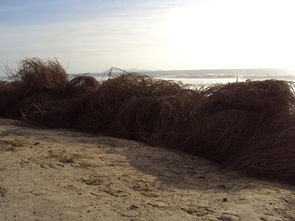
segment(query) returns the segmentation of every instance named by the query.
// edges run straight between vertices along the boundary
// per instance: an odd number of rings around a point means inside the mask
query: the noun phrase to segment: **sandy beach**
[[[61,129],[39,129],[22,121],[0,119],[0,221],[33,221],[102,220],[185,220],[238,221],[242,220],[257,221],[288,221],[295,220],[295,188],[292,186],[245,177],[233,172],[221,169],[209,161],[180,152],[173,151],[158,147],[153,147],[133,141]]]

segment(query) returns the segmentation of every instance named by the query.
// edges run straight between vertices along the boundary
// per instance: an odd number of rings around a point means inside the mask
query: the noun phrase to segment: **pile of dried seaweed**
[[[218,162],[229,168],[236,169],[248,174],[260,177],[277,179],[295,185],[295,99],[292,82],[274,80],[238,82],[195,89],[182,84],[163,80],[157,80],[147,76],[134,73],[125,73],[119,76],[100,82],[89,76],[80,76],[70,80],[63,68],[57,61],[46,61],[35,58],[23,61],[10,81],[0,81],[0,117],[5,117],[26,120],[52,127],[63,127],[79,129],[83,131],[97,132],[102,134],[140,140],[152,145],[157,145],[177,149]]]

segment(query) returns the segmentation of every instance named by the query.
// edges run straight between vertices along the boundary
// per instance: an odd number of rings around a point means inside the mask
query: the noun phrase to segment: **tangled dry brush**
[[[10,81],[0,81],[0,117],[19,119],[30,121],[52,127],[62,127],[71,128],[108,135],[143,141],[152,145],[157,145],[180,150],[218,162],[226,167],[241,171],[249,175],[274,179],[295,185],[295,97],[292,82],[274,80],[258,81],[250,81],[220,85],[215,85],[205,88],[193,89],[184,84],[163,80],[157,80],[147,76],[133,73],[126,73],[101,82],[90,76],[80,76],[70,80],[68,75],[58,61],[48,61],[35,58],[23,60],[16,72],[10,76]]]

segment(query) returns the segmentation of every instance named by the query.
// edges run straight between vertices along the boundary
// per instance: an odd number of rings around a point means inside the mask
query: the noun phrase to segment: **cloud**
[[[97,18],[92,20],[79,22],[68,22],[43,25],[32,25],[16,27],[9,27],[2,25],[0,27],[1,37],[0,48],[3,50],[0,56],[0,60],[13,59],[17,58],[37,56],[44,57],[56,57],[68,64],[70,72],[97,71],[104,70],[111,66],[120,65],[118,66],[127,65],[132,67],[132,62],[136,65],[141,64],[136,62],[136,58],[145,57],[141,60],[147,59],[147,52],[156,47],[163,48],[165,43],[160,25],[162,19],[161,15],[151,16],[125,16]]]
[[[45,58],[56,57],[68,66],[68,72],[93,72],[105,70],[113,65],[123,68],[159,69],[182,69],[215,68],[282,67],[295,67],[293,60],[295,49],[294,39],[295,35],[292,26],[295,16],[292,10],[294,3],[288,0],[279,1],[275,0],[247,1],[229,0],[219,1],[215,0],[199,1],[162,1],[158,4],[155,0],[145,1],[111,1],[113,5],[104,4],[96,5],[102,8],[91,11],[89,4],[85,6],[78,13],[90,12],[88,16],[84,17],[77,14],[77,18],[46,22],[16,25],[4,24],[0,25],[1,40],[0,45],[1,50],[0,61],[13,61],[26,57],[38,56]],[[101,13],[94,14],[95,10]]]

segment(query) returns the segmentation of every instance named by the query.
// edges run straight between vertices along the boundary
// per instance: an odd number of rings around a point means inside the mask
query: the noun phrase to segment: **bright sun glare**
[[[294,51],[295,53],[295,31],[292,24],[295,20],[295,14],[293,10],[295,7],[295,1],[289,0],[278,1],[274,0],[264,0],[256,1],[252,0],[244,1],[226,0],[224,1],[209,1],[192,5],[191,7],[177,8],[171,11],[166,20],[167,30],[171,38],[171,43],[183,56],[183,60],[190,66],[197,62],[201,64],[205,67],[217,67],[233,68],[237,67],[244,68],[258,67],[275,68],[279,67],[295,70]]]

